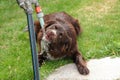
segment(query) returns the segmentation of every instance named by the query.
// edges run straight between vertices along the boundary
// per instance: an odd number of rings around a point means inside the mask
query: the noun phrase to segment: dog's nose
[[[48,37],[53,36],[55,34],[51,31],[48,31],[47,33]]]
[[[54,32],[50,31],[47,31],[46,34],[46,38],[50,40],[55,36]]]

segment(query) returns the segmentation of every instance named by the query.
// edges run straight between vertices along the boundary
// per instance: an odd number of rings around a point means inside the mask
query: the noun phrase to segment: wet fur
[[[45,24],[45,30],[49,29],[49,26],[56,24],[57,25],[62,25],[65,30],[64,35],[66,35],[61,38],[63,39],[59,39],[55,41],[57,42],[53,43],[51,43],[49,47],[49,52],[51,56],[57,59],[62,58],[60,57],[64,57],[66,56],[71,58],[71,60],[72,58],[77,67],[79,72],[81,73],[79,74],[87,75],[89,72],[88,68],[86,66],[86,62],[81,53],[79,52],[77,44],[77,37],[81,32],[80,24],[79,24],[78,20],[75,19],[66,13],[64,12],[57,12],[59,13],[55,13],[49,14],[44,16]],[[40,26],[39,21],[35,21],[34,25],[35,25],[36,38],[39,50],[39,53],[41,53],[41,41],[43,36],[43,32]],[[40,65],[41,65],[43,61],[47,59],[47,56],[44,52],[43,54],[38,54],[38,57]],[[60,41],[64,43],[57,44],[59,43],[59,42],[59,40],[62,40]]]

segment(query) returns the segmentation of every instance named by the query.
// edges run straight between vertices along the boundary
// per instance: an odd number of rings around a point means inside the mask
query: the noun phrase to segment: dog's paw
[[[39,67],[41,67],[42,63],[43,65],[44,60],[38,58]]]
[[[79,73],[83,75],[88,75],[89,73],[89,69],[85,66],[79,66],[78,69]]]

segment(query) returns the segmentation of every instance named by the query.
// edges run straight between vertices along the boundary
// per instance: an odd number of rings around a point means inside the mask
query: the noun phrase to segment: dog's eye
[[[56,29],[58,29],[58,27],[56,26],[53,27]]]

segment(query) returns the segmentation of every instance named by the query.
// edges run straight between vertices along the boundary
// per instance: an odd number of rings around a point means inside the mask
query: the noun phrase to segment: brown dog
[[[56,13],[45,15],[44,18],[45,22],[44,29],[45,34],[43,34],[43,31],[40,26],[39,21],[35,21],[34,26],[35,24],[35,30],[36,34],[37,42],[38,45],[40,50],[39,49],[39,53],[38,57],[40,65],[42,64],[43,60],[48,59],[52,60],[59,59],[63,57],[71,57],[75,63],[77,67],[79,72],[84,75],[87,75],[89,72],[88,68],[86,66],[86,62],[84,58],[83,58],[81,54],[78,50],[76,38],[79,34],[81,31],[80,26],[78,22],[79,21],[75,19],[71,17],[71,16],[64,12],[58,12],[60,13]],[[42,44],[45,44],[43,45],[42,46],[41,48],[41,43]]]

